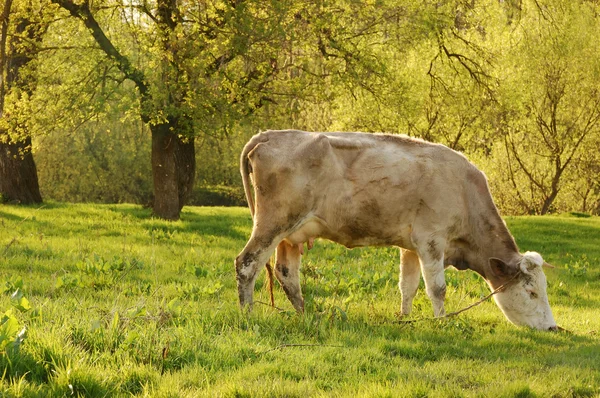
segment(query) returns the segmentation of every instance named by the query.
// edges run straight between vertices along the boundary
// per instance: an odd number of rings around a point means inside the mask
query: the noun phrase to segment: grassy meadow
[[[251,315],[243,315],[238,308],[233,260],[244,245],[252,227],[247,208],[184,208],[181,221],[169,222],[151,218],[150,210],[131,205],[96,205],[49,203],[40,208],[0,206],[0,396],[135,396],[178,397],[217,396],[229,397],[282,396],[497,397],[600,397],[600,219],[573,215],[538,217],[510,217],[506,220],[521,249],[538,251],[557,268],[547,271],[550,302],[557,322],[572,333],[551,333],[518,328],[508,323],[494,303],[489,301],[452,319],[397,323],[401,297],[397,287],[399,255],[397,248],[349,249],[321,240],[303,258],[302,285],[306,301],[306,315],[297,315],[277,284],[275,294],[277,309],[257,302]],[[448,312],[460,309],[490,293],[483,281],[474,273],[446,270]],[[431,306],[422,288],[416,297],[412,320],[432,316]],[[263,271],[257,283],[255,300],[268,303]]]

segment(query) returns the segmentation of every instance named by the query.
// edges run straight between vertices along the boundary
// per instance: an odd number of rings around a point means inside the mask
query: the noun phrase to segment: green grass
[[[393,248],[349,250],[322,240],[304,256],[302,282],[306,300],[306,316],[297,316],[278,286],[276,290],[276,303],[284,312],[256,303],[254,313],[246,317],[238,309],[233,260],[244,245],[252,227],[248,210],[239,208],[185,208],[180,222],[168,222],[151,218],[149,210],[130,205],[77,205],[50,203],[41,208],[0,206],[0,367],[0,396],[234,396],[371,396],[444,397],[448,396],[563,397],[600,396],[600,219],[571,216],[537,217],[511,217],[506,220],[522,249],[538,251],[557,268],[547,271],[550,301],[558,323],[574,333],[550,333],[518,328],[508,323],[493,302],[487,302],[453,319],[400,324],[395,322],[401,299],[397,287],[399,252]],[[477,300],[489,291],[475,273],[447,270],[447,311],[455,311]],[[430,317],[433,310],[422,289],[415,300],[413,318]],[[255,300],[269,301],[262,274],[257,284]]]

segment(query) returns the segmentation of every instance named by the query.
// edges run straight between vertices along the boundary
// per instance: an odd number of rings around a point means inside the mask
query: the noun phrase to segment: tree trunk
[[[556,155],[554,162],[554,166],[555,168],[551,186],[551,190],[550,194],[544,201],[540,214],[543,215],[547,214],[549,212],[550,208],[557,196],[559,192],[559,183],[563,172],[567,164],[563,165],[561,161],[560,155]]]
[[[558,190],[553,189],[550,195],[544,200],[540,213],[540,215],[545,215],[549,212],[550,208],[554,201],[558,193]]]
[[[194,183],[196,166],[195,161],[195,146],[194,139],[193,137],[186,140],[182,140],[178,139],[179,144],[177,153],[176,154],[176,161],[178,174],[179,211],[186,204],[192,192]]]
[[[31,137],[19,138],[15,139],[11,138],[8,131],[4,130],[0,132],[0,194],[5,201],[27,204],[42,203],[36,167],[31,150]],[[40,42],[41,34],[38,29],[32,29],[33,23],[26,19],[21,19],[16,23],[15,36],[11,41],[8,56],[5,52],[6,37],[8,28],[8,18],[10,10],[5,9],[3,15],[4,20],[2,30],[1,57],[2,61],[0,71],[3,75],[6,67],[6,80],[2,79],[0,86],[0,117],[4,117],[4,95],[15,87],[21,87],[28,95],[32,94],[29,83],[22,82],[20,78],[20,70],[32,60],[32,55],[27,52],[27,46],[23,45],[24,40],[19,36],[27,33],[28,39],[33,42]]]
[[[0,191],[3,201],[13,202],[25,204],[37,203],[41,203],[42,199],[39,188],[37,171],[31,151],[31,137],[21,141],[5,143],[0,139]],[[6,135],[6,133],[1,133],[1,137]]]
[[[193,137],[184,141],[171,131],[171,127],[176,127],[178,123],[173,122],[151,126],[152,138],[152,165],[154,192],[153,212],[159,217],[171,220],[179,219],[180,212],[190,195],[193,185],[195,174],[195,150]]]
[[[169,124],[160,124],[151,127],[152,137],[152,165],[154,196],[153,210],[156,216],[166,219],[173,220],[179,219],[179,214],[180,208],[178,191],[177,187],[178,183],[178,178],[175,155],[176,154],[177,138],[169,129]]]

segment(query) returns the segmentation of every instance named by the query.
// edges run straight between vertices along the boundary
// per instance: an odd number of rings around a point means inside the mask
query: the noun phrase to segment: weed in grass
[[[9,294],[19,289],[23,289],[23,279],[21,278],[16,278],[11,280],[7,280],[5,283],[4,293],[6,294],[8,293]]]
[[[21,325],[16,317],[9,308],[0,318],[0,349],[10,360],[10,357],[18,354],[21,345],[26,337],[26,328]]]
[[[582,254],[578,259],[574,259],[572,255],[567,255],[570,260],[565,266],[569,274],[574,277],[585,277],[590,267],[590,263],[586,255]]]

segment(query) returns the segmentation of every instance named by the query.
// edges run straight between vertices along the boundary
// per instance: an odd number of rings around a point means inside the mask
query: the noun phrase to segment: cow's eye
[[[531,299],[534,299],[538,297],[537,293],[536,293],[532,291],[530,291],[529,294]]]

